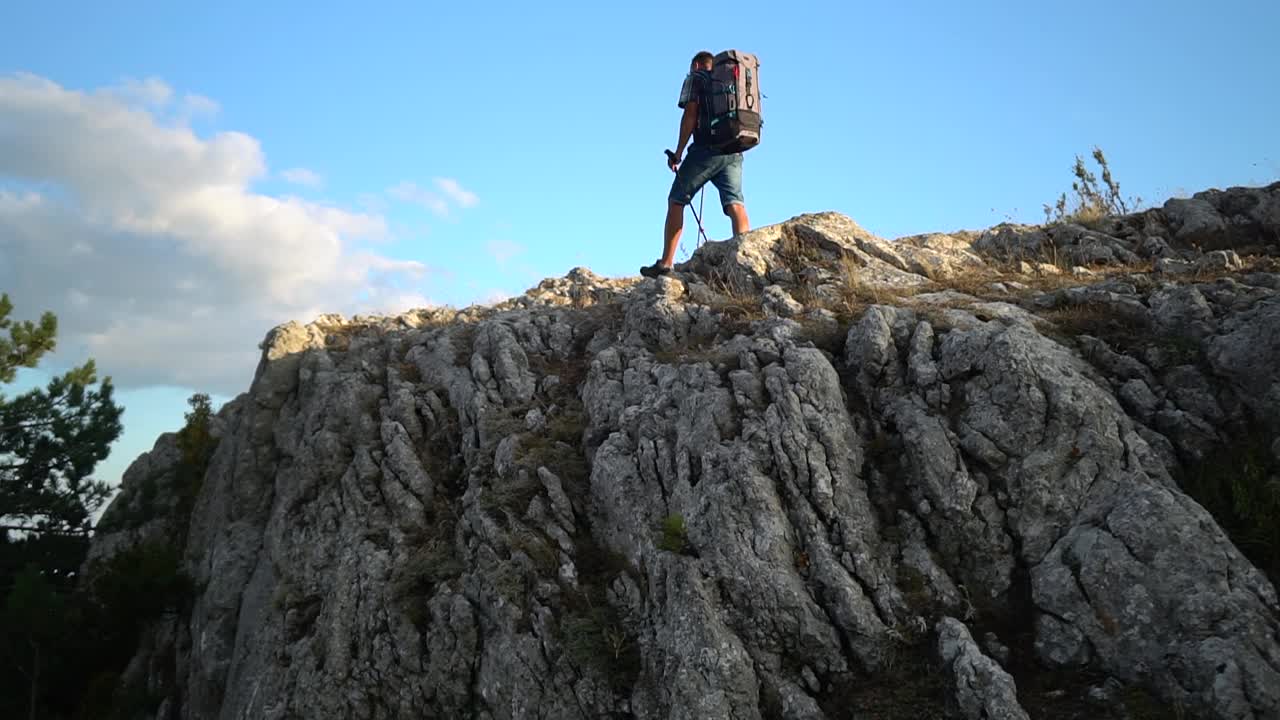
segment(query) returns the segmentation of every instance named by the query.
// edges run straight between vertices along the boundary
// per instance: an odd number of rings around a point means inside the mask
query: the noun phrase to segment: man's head
[[[701,51],[696,54],[692,60],[691,65],[691,70],[711,70],[713,66],[713,62],[714,58],[713,54],[707,51]]]

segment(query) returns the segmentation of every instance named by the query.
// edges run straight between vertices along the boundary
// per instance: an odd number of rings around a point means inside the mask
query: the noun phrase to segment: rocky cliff
[[[150,718],[789,718],[1280,718],[1280,608],[1275,589],[1276,536],[1258,516],[1280,502],[1280,184],[1206,192],[1123,218],[880,240],[839,214],[808,214],[700,249],[669,278],[608,280],[580,268],[497,306],[284,324],[267,334],[253,385],[216,416],[216,448],[189,507],[171,500],[180,454],[170,434],[133,464],[93,549],[97,558],[177,526],[195,591],[188,608],[149,629],[126,676],[151,691]],[[138,519],[144,485],[152,513]]]

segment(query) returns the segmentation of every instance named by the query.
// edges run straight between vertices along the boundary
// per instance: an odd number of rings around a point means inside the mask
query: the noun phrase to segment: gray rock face
[[[950,716],[970,720],[1029,720],[1029,716],[1018,702],[1015,682],[998,663],[982,653],[965,626],[955,618],[945,617],[937,624],[938,654],[944,670],[949,676],[951,697]]]
[[[1233,188],[1223,191],[1215,189],[1197,193],[1190,199],[1171,199],[1165,203],[1163,210],[1168,226],[1172,228],[1177,239],[1209,250],[1240,247],[1274,246],[1280,239],[1275,234],[1275,228],[1280,222],[1280,200],[1277,196],[1278,183],[1264,188]]]
[[[1210,193],[1089,229],[1066,224],[881,240],[836,213],[806,215],[704,248],[662,280],[605,280],[580,267],[497,306],[285,325],[268,332],[252,387],[218,413],[218,447],[188,518],[168,490],[178,457],[172,435],[136,461],[93,549],[95,559],[170,528],[187,527],[185,565],[198,589],[190,614],[151,629],[128,671],[164,696],[165,718],[800,718],[877,717],[876,691],[927,681],[909,662],[942,662],[944,691],[920,684],[915,711],[967,718],[1027,718],[1012,677],[1087,671],[1095,702],[1131,687],[1207,718],[1260,720],[1280,716],[1280,607],[1273,584],[1183,487],[1188,471],[1244,434],[1263,434],[1265,472],[1280,475],[1280,276],[1255,256],[1280,238],[1280,186]],[[985,654],[968,629],[1012,628],[983,634]]]

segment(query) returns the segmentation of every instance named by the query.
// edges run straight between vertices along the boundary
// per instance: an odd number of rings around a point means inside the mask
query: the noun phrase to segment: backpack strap
[[[712,112],[713,74],[709,71],[698,69],[693,71],[695,78],[693,85],[699,108],[697,130],[708,131],[713,121]]]

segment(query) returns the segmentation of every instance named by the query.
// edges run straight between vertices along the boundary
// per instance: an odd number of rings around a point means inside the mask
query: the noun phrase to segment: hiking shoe
[[[672,272],[672,268],[660,265],[660,260],[651,265],[640,269],[641,275],[650,278],[655,278],[668,275]]]

